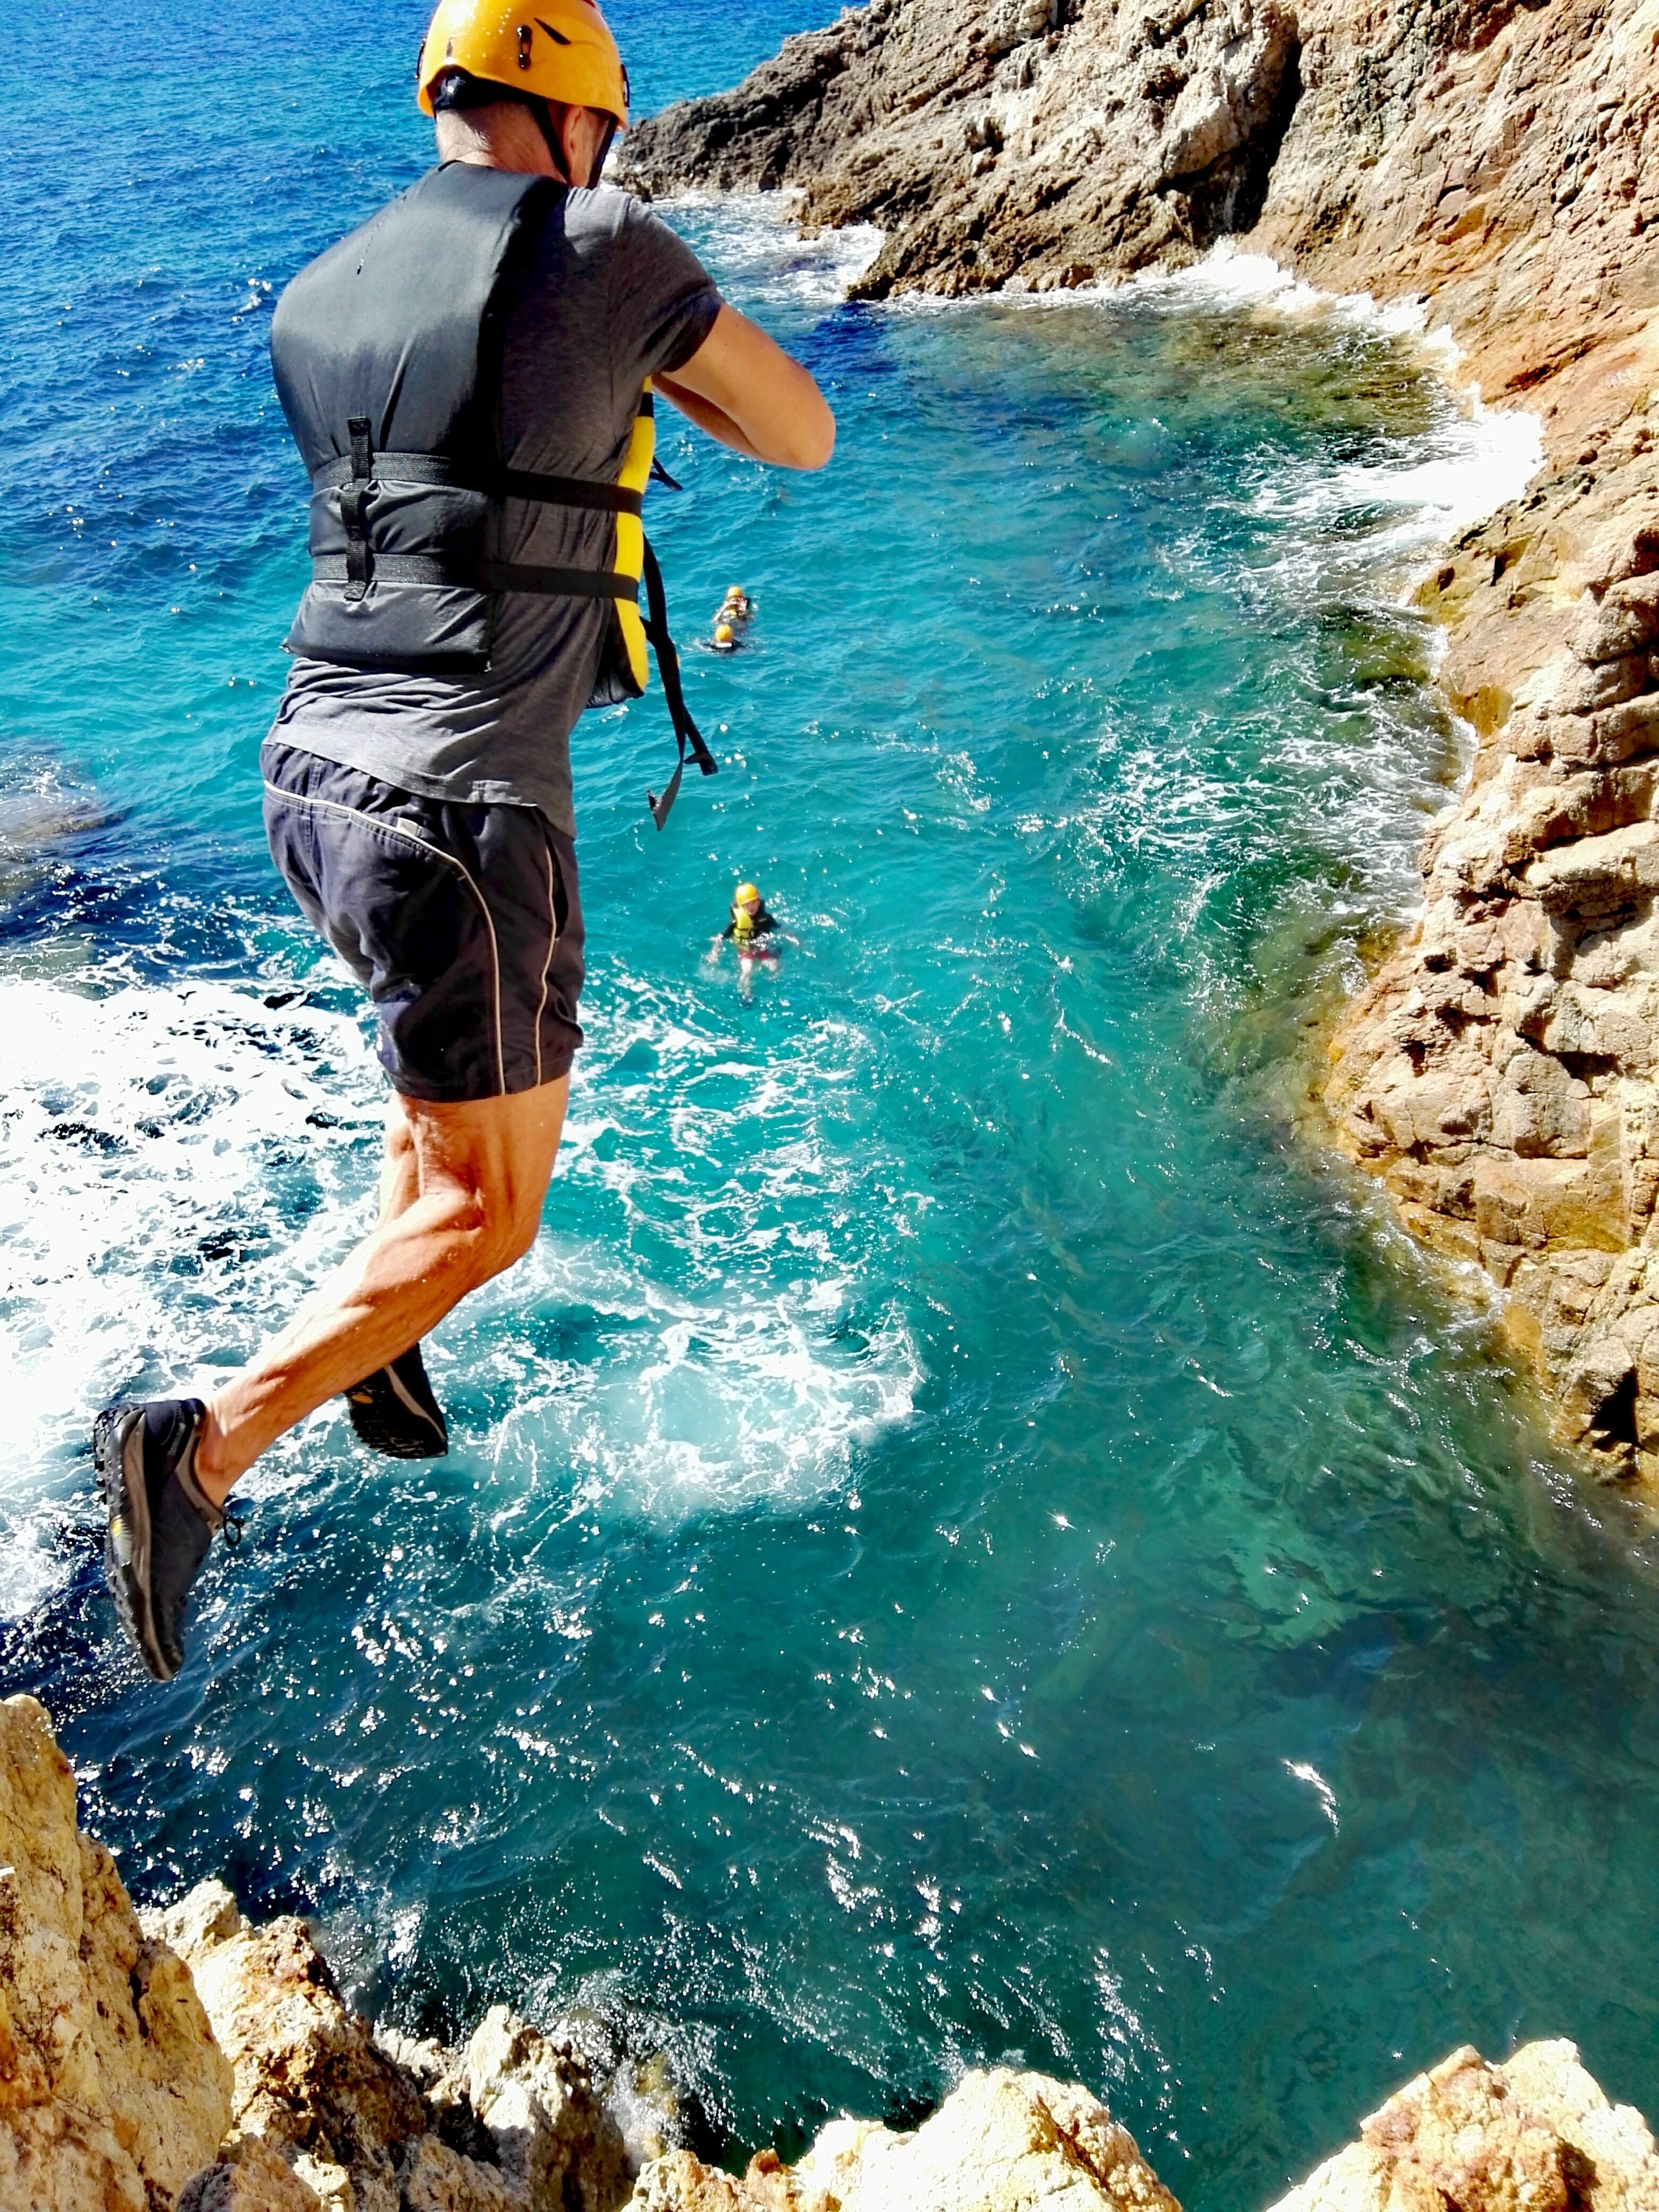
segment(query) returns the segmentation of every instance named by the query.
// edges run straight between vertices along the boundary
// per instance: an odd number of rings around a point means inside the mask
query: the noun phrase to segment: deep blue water
[[[458,1447],[432,1468],[369,1462],[325,1412],[255,1471],[246,1544],[209,1574],[193,1664],[161,1691],[123,1660],[101,1586],[85,1437],[91,1409],[116,1391],[191,1387],[240,1358],[368,1218],[380,1089],[352,992],[295,921],[261,848],[254,764],[303,568],[303,487],[265,376],[268,310],[288,275],[426,160],[409,85],[418,10],[70,5],[23,24],[27,101],[5,264],[0,574],[0,1354],[14,1429],[0,1482],[4,1683],[45,1697],[81,1773],[85,1814],[144,1899],[224,1871],[254,1910],[308,1909],[362,2000],[408,2028],[458,2033],[491,2001],[607,2008],[667,2047],[726,2148],[796,2142],[829,2111],[912,2114],[969,2062],[1012,2057],[1103,2089],[1184,2199],[1249,2212],[1340,2142],[1395,2081],[1456,2044],[1568,2033],[1614,2094],[1659,2107],[1656,1589],[1645,1530],[1553,1455],[1488,1319],[1409,1250],[1364,1187],[1297,1131],[1326,1012],[1413,893],[1414,850],[1459,759],[1401,585],[1449,520],[1510,488],[1522,440],[1458,415],[1403,328],[1287,295],[1238,264],[1103,301],[867,311],[840,301],[860,240],[795,244],[774,208],[674,210],[730,290],[812,364],[842,420],[836,464],[810,481],[769,475],[672,428],[665,457],[688,489],[652,517],[687,640],[738,578],[762,609],[745,655],[687,654],[695,705],[725,764],[658,838],[641,805],[666,750],[660,701],[589,721],[578,743],[592,1032],[542,1239],[528,1263],[438,1331],[430,1356]],[[617,9],[643,106],[731,81],[821,7],[630,4]],[[738,873],[757,875],[795,942],[749,1000],[703,955]]]

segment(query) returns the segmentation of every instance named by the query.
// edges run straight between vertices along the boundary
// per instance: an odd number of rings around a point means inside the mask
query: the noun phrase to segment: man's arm
[[[759,327],[723,303],[707,337],[691,358],[671,374],[654,377],[655,387],[709,435],[759,461],[800,470],[815,470],[825,465],[834,449],[836,428],[833,415],[810,374],[788,356]]]

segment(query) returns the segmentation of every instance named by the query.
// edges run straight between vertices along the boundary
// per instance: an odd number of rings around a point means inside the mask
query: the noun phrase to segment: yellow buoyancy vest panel
[[[628,450],[617,479],[618,489],[642,495],[651,474],[654,454],[654,400],[647,381],[632,429]],[[626,668],[636,696],[644,691],[648,679],[647,642],[645,625],[637,601],[621,599],[612,602]],[[641,519],[635,514],[620,513],[616,516],[615,571],[638,582],[643,573],[645,542]]]

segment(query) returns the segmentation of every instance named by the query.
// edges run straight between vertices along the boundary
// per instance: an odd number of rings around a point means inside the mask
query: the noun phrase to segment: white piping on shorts
[[[556,890],[552,848],[547,847],[548,888],[550,931],[549,952],[544,967],[541,994],[535,1022],[536,1078],[538,1088],[542,1083],[541,1023],[548,999],[551,963],[557,945]]]
[[[289,791],[264,781],[264,790],[279,799],[325,810],[353,818],[412,842],[423,851],[456,868],[472,892],[484,920],[490,947],[495,1000],[495,1052],[500,1095],[507,1095],[504,1066],[500,957],[495,930],[488,904],[477,883],[462,862],[400,822],[350,807],[338,802]],[[539,1038],[538,1047],[539,1073]]]

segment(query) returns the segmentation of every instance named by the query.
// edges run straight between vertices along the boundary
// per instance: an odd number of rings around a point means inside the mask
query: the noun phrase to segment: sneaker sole
[[[398,1413],[370,1393],[360,1398],[355,1391],[346,1393],[349,1419],[358,1439],[382,1455],[407,1460],[442,1457],[448,1454],[447,1433],[433,1421],[429,1413],[409,1393],[395,1373],[388,1368],[381,1370],[409,1421],[400,1425]]]
[[[143,1466],[143,1412],[138,1407],[119,1415],[100,1415],[94,1431],[94,1455],[106,1510],[106,1574],[123,1626],[150,1674],[160,1682],[171,1680],[177,1670],[167,1664],[155,1637],[149,1595],[150,1523]],[[117,1528],[125,1529],[128,1555],[124,1560]]]

